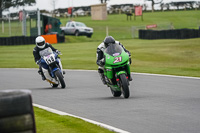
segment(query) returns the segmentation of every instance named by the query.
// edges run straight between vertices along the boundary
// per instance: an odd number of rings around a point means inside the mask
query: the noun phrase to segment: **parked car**
[[[69,21],[69,23],[68,21],[65,27],[61,27],[61,34],[65,35],[69,35],[82,36],[80,35],[86,36],[90,38],[91,38],[91,37],[93,33],[93,28],[87,27],[84,23],[80,22],[73,21]]]

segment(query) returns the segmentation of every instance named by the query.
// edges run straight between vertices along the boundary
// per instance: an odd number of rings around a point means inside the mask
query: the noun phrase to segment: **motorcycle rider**
[[[104,40],[97,48],[97,60],[96,62],[99,67],[98,68],[98,72],[100,76],[103,83],[104,84],[106,84],[104,73],[104,64],[105,66],[104,53],[105,49],[111,44],[117,44],[121,46],[124,50],[127,54],[128,52],[130,64],[131,64],[131,53],[126,49],[125,48],[120,42],[115,40],[112,36],[107,36],[107,38],[106,36]],[[131,75],[128,76],[130,81],[132,80]]]
[[[41,51],[45,49],[50,47],[52,50],[53,51],[57,53],[58,55],[62,53],[56,49],[50,44],[45,42],[45,40],[42,36],[38,36],[35,40],[36,45],[34,49],[33,50],[34,59],[37,65],[39,65],[39,68],[38,73],[42,76],[42,80],[45,80],[46,79],[42,70],[41,64],[41,60],[39,59],[41,59],[40,52]],[[61,66],[62,67],[61,63],[59,63]]]

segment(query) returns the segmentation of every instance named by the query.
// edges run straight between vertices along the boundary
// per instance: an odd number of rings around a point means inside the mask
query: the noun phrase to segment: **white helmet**
[[[42,36],[38,36],[35,41],[36,42],[36,46],[39,48],[41,48],[41,49],[45,47],[45,40]]]

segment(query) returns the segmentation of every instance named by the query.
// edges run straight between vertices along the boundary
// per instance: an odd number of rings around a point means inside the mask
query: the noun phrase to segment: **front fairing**
[[[55,72],[58,68],[59,69],[58,63],[59,65],[58,54],[56,52],[52,51],[52,49],[50,47],[45,49],[41,51],[39,52],[41,53],[39,53],[41,57],[41,65],[44,69],[48,70],[51,76],[54,77],[54,70]],[[49,56],[51,56],[50,55],[54,57],[52,58],[56,58],[52,60],[54,61],[50,61],[50,63],[46,60],[44,59]]]
[[[112,56],[106,53],[104,54],[105,58],[105,66],[111,66],[115,68],[115,67],[119,67],[128,61],[129,61],[129,56],[125,51],[121,51],[123,52],[119,55],[117,56]]]
[[[125,73],[130,74],[129,57],[129,56],[123,49],[120,45],[115,44],[112,46],[107,48],[111,49],[109,50],[105,50],[104,54],[105,62],[105,66],[104,66],[105,68],[104,75],[110,79],[114,79],[112,78],[121,71]]]
[[[117,67],[122,65],[128,61],[129,61],[129,56],[123,49],[120,45],[116,44],[112,44],[110,45],[106,48],[104,53],[105,61],[105,66],[108,66]]]
[[[41,58],[41,66],[45,69],[49,69],[49,65],[47,64],[43,58]],[[56,57],[55,55],[56,61],[56,63],[59,64],[59,61]]]
[[[46,48],[40,51],[39,54],[42,58],[45,56],[47,56],[53,53],[52,49],[49,47],[47,48]]]

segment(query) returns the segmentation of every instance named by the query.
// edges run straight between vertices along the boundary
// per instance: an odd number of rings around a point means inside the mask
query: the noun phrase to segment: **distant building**
[[[105,4],[92,5],[91,8],[91,16],[92,20],[106,20],[107,18],[107,4],[103,3]]]

